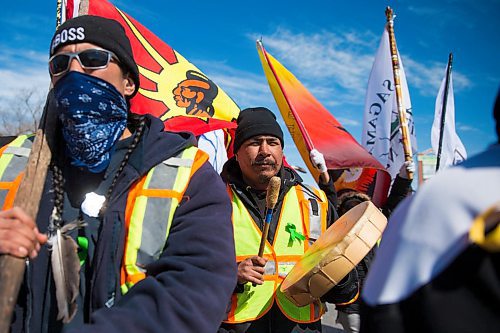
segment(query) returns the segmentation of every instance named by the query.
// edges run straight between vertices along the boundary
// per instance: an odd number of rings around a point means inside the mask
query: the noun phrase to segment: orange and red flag
[[[315,148],[323,154],[329,170],[342,170],[340,177],[336,180],[335,185],[337,191],[346,188],[357,190],[372,195],[372,201],[380,206],[386,199],[390,181],[390,177],[383,166],[360,145],[354,138],[335,118],[302,84],[296,77],[264,49],[262,42],[258,40],[257,47],[260,59],[271,90],[289,131],[305,163],[313,177],[317,180],[319,176],[318,170],[312,166],[309,156],[310,151]]]

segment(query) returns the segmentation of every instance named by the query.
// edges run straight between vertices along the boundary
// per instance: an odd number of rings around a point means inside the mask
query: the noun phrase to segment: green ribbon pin
[[[304,241],[306,239],[304,235],[299,232],[296,231],[296,227],[294,224],[288,223],[285,228],[285,231],[289,233],[290,234],[289,243],[288,245],[291,246],[295,240],[298,240],[299,242]]]
[[[87,258],[88,254],[88,239],[85,237],[79,236],[77,237],[78,251],[78,256],[80,261],[80,265],[82,266]]]

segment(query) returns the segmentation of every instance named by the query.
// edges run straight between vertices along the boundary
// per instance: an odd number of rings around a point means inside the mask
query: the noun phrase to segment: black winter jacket
[[[122,297],[120,291],[120,268],[123,256],[125,236],[124,231],[124,219],[127,196],[132,185],[156,165],[194,144],[196,140],[189,134],[163,132],[163,122],[146,115],[147,125],[144,135],[128,161],[109,200],[108,208],[101,222],[92,263],[91,286],[86,295],[89,306],[84,315],[88,324],[70,332],[215,332],[225,314],[226,306],[236,282],[235,254],[231,218],[231,207],[223,182],[207,161],[192,177],[182,200],[175,212],[167,243],[159,260],[147,266],[147,277],[135,285]],[[54,293],[50,275],[48,250],[44,247],[37,258],[30,262],[15,314],[12,332],[59,332],[62,325],[54,319],[56,314]],[[47,231],[48,220],[53,207],[52,179],[49,173],[37,220],[38,228],[43,232]],[[114,296],[114,306],[107,308],[106,303]]]

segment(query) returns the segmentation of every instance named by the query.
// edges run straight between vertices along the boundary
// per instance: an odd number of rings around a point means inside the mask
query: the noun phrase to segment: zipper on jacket
[[[107,300],[104,305],[109,308],[113,306],[115,301],[116,291],[116,287],[118,283],[119,286],[119,273],[116,271],[117,257],[119,238],[121,234],[121,221],[118,213],[113,213],[117,215],[113,219],[113,223],[111,243],[110,254],[110,264],[108,268],[107,279]]]

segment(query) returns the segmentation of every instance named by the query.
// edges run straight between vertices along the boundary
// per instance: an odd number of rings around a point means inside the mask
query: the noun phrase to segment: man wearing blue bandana
[[[0,165],[7,165],[0,175],[0,181],[12,184],[0,197],[4,209],[0,214],[0,253],[30,258],[10,329],[15,332],[215,332],[224,316],[236,279],[235,253],[231,217],[231,207],[222,181],[207,161],[207,155],[196,148],[194,138],[191,134],[165,132],[163,123],[154,117],[134,115],[129,109],[128,102],[139,90],[139,73],[129,41],[122,26],[116,21],[94,16],[82,16],[67,21],[57,29],[50,46],[49,70],[53,86],[51,94],[58,116],[57,140],[38,215],[34,220],[17,207],[9,207],[7,198],[15,196],[17,189],[14,179],[23,171],[32,142],[31,136],[18,137],[1,150]],[[78,252],[62,253],[76,263],[75,278],[69,278],[72,265],[62,268],[54,253],[66,242],[77,245]],[[74,297],[61,298],[62,288],[74,291]],[[57,281],[63,270],[67,278],[62,286]]]
[[[320,172],[320,189],[305,185],[299,175],[291,168],[285,165],[283,159],[283,133],[274,115],[269,109],[262,107],[243,109],[238,116],[234,145],[235,156],[225,163],[222,175],[227,184],[227,189],[233,205],[232,219],[234,227],[234,232],[238,270],[238,281],[231,299],[230,308],[227,317],[220,327],[219,332],[242,333],[269,333],[322,332],[321,317],[325,311],[324,301],[332,303],[346,303],[357,299],[358,285],[356,270],[352,271],[320,300],[299,308],[294,304],[279,290],[281,283],[291,269],[302,256],[306,250],[336,219],[336,193],[328,173],[324,157],[318,150],[312,150],[310,156],[313,164]],[[267,186],[273,176],[279,176],[281,184],[278,198],[269,228],[267,240],[263,256],[257,256],[264,225]]]

